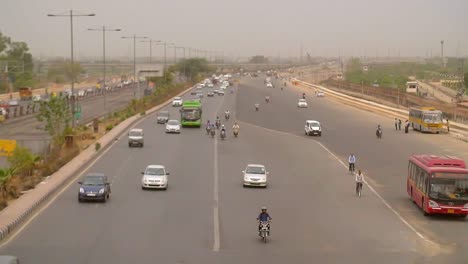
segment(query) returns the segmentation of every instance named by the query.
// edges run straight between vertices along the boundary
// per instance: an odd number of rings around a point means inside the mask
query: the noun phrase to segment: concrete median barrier
[[[139,113],[125,120],[111,130],[97,141],[101,144],[101,149],[97,152],[94,147],[89,147],[83,151],[69,162],[47,178],[33,189],[27,192],[17,199],[10,202],[9,205],[0,212],[0,240],[4,240],[17,229],[42,206],[70,182],[71,179],[87,165],[98,157],[103,150],[111,146],[113,142],[128,130],[133,124],[149,115],[170,104],[172,100],[172,98],[163,103],[146,111],[147,115],[141,116]],[[194,87],[190,87],[175,96],[182,96],[191,90]]]

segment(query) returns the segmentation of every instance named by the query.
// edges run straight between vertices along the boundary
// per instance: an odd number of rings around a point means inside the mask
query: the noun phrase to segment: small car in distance
[[[142,147],[144,146],[144,136],[143,129],[133,128],[135,129],[131,129],[128,134],[128,146],[131,147],[135,145]]]
[[[312,135],[316,135],[321,136],[322,133],[321,126],[320,122],[313,120],[307,120],[305,126],[305,135],[311,136]]]
[[[182,106],[183,102],[182,98],[180,97],[174,97],[174,98],[172,102],[172,106],[175,107]]]
[[[179,121],[177,120],[169,120],[166,124],[166,133],[180,133],[181,127],[181,125]]]
[[[267,187],[267,175],[269,174],[266,170],[265,166],[260,164],[248,164],[245,170],[243,172],[242,170],[243,176],[243,187],[250,186]]]
[[[159,124],[163,124],[167,123],[167,120],[168,122],[170,116],[168,111],[160,111],[159,113],[158,111],[157,118],[157,123]]]
[[[272,83],[268,82],[266,85],[267,88],[272,88],[273,87]]]
[[[324,97],[325,95],[326,94],[322,91],[316,91],[316,97]]]
[[[78,201],[81,202],[89,200],[99,201],[106,202],[110,198],[111,190],[110,184],[107,177],[102,173],[89,173],[79,182],[80,186],[78,196]]]
[[[222,96],[226,94],[225,93],[224,90],[219,90],[218,93],[218,95]]]
[[[141,186],[142,190],[149,189],[162,189],[167,190],[168,186],[168,177],[167,177],[169,174],[166,170],[164,166],[160,165],[148,165],[144,172],[142,172],[143,176],[141,182]]]
[[[213,97],[214,96],[214,92],[213,91],[209,91],[207,94],[208,97]]]
[[[307,108],[308,106],[307,101],[304,99],[299,99],[297,103],[297,107],[302,108]]]

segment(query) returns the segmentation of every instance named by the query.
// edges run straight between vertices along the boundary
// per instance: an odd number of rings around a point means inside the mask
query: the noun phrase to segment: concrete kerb
[[[372,109],[396,117],[407,118],[409,114],[408,110],[404,110],[391,107],[374,102],[354,97],[331,90],[322,86],[308,83],[296,79],[301,85],[325,91],[329,94],[342,101],[348,102],[353,105],[356,105],[362,108]],[[457,132],[455,133],[450,133],[455,137],[463,141],[468,142],[468,136],[466,135],[468,132],[468,126],[466,125],[454,122],[450,122],[450,128],[451,132]]]
[[[47,200],[68,183],[73,176],[82,169],[113,142],[130,127],[139,120],[155,112],[171,103],[172,98],[163,103],[148,110],[144,116],[137,114],[123,121],[97,141],[101,144],[101,151],[96,151],[91,145],[53,174],[46,180],[39,184],[32,190],[24,194],[19,198],[11,202],[9,206],[0,211],[0,241],[5,239],[41,206]],[[190,87],[175,96],[183,96],[194,87]]]

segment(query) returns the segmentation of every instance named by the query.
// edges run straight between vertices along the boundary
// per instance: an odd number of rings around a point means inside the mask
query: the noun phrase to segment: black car
[[[80,185],[78,197],[78,201],[81,202],[89,200],[106,202],[109,198],[111,193],[110,183],[105,175],[101,173],[89,173],[84,177],[82,181],[79,182]]]

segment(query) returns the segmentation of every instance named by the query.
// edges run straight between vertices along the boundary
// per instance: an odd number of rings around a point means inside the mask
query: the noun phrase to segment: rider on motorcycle
[[[303,99],[305,99],[305,93],[303,93],[302,96]]]
[[[228,119],[229,119],[230,115],[230,111],[228,110],[226,110],[225,113],[225,118]]]
[[[259,110],[259,106],[261,106],[257,103],[254,105],[256,110],[258,111]]]
[[[240,129],[240,127],[236,121],[235,124],[233,126],[233,130],[235,131],[239,131]]]
[[[266,206],[262,206],[261,208],[261,212],[257,218],[257,219],[259,223],[258,230],[260,234],[260,230],[261,226],[260,223],[263,222],[269,222],[273,219],[271,217],[267,212],[267,208]]]
[[[270,97],[268,96],[266,96],[265,99],[266,102],[269,102],[270,101]]]

